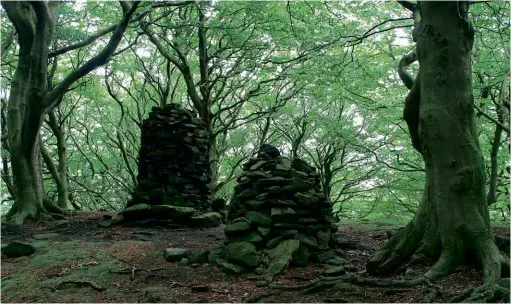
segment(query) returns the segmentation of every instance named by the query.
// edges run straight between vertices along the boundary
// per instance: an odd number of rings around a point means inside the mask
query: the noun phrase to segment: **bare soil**
[[[82,302],[189,302],[247,302],[264,293],[259,302],[330,302],[401,303],[420,302],[429,290],[425,285],[412,288],[385,288],[359,287],[349,284],[344,284],[313,294],[305,295],[299,291],[282,291],[269,286],[256,286],[257,275],[250,273],[237,276],[225,274],[216,266],[206,264],[198,267],[183,266],[165,261],[163,254],[164,248],[175,247],[190,249],[213,249],[223,245],[223,227],[199,230],[157,227],[149,228],[132,228],[120,226],[102,228],[97,225],[107,212],[78,212],[69,217],[67,221],[59,221],[48,224],[29,222],[20,229],[2,229],[2,245],[12,241],[20,241],[33,244],[38,249],[32,256],[13,259],[2,255],[1,264],[1,302],[64,302],[69,303]],[[336,236],[348,258],[356,268],[353,272],[363,277],[367,276],[364,265],[375,249],[387,240],[386,230],[400,228],[386,223],[366,222],[342,224]],[[441,302],[470,288],[481,284],[481,269],[468,264],[458,268],[456,272],[437,283],[441,293],[437,301]],[[327,266],[311,262],[307,267],[292,267],[284,274],[276,278],[274,286],[291,286],[316,281]],[[396,270],[390,279],[412,279],[429,269],[428,261],[415,261]],[[495,233],[509,236],[509,227],[495,227]]]

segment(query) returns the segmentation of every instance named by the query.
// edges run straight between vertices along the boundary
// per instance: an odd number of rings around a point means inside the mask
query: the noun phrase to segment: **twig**
[[[73,280],[66,280],[68,281],[63,281],[56,284],[55,287],[52,288],[53,293],[54,292],[62,285],[71,283],[73,284],[77,284],[81,286],[85,285],[89,285],[93,288],[99,291],[102,291],[106,289],[97,284],[91,281]]]

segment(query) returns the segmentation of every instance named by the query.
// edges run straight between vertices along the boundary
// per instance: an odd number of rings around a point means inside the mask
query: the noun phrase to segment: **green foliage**
[[[344,2],[218,1],[200,4],[206,19],[202,25],[199,20],[199,9],[196,5],[154,8],[145,20],[171,55],[185,57],[197,91],[203,85],[210,85],[214,168],[218,173],[216,197],[230,198],[241,163],[255,153],[259,145],[266,142],[278,146],[284,155],[290,156],[294,153],[315,166],[320,172],[335,212],[344,218],[354,219],[363,217],[394,220],[409,219],[418,207],[424,185],[423,163],[420,155],[412,148],[406,125],[402,118],[402,109],[407,90],[398,78],[396,67],[402,56],[413,49],[410,14],[395,2]],[[141,123],[153,106],[174,102],[193,109],[189,90],[185,84],[183,73],[156,48],[143,33],[143,23],[131,25],[119,47],[120,51],[104,66],[80,81],[66,95],[55,111],[66,133],[70,190],[76,203],[84,209],[121,210],[134,188]],[[490,118],[497,119],[497,105],[481,93],[486,86],[498,101],[505,76],[509,74],[509,2],[489,2],[470,5],[471,16],[476,32],[474,52],[474,101]],[[54,50],[78,42],[119,20],[120,11],[116,2],[86,2],[79,5],[67,3],[61,6],[53,46]],[[498,201],[490,207],[492,220],[509,220],[508,161],[507,134],[503,133],[498,156]],[[55,84],[104,46],[107,35],[86,46],[59,56],[51,83]],[[477,115],[477,125],[486,168],[490,168],[490,152],[496,124],[483,115]],[[16,62],[16,42],[2,57],[2,97],[6,97]],[[210,77],[206,84],[201,84],[200,44],[199,29],[206,27],[206,47],[210,60],[207,64]],[[54,160],[58,164],[55,136],[45,123],[42,137]],[[49,197],[55,200],[57,194],[53,180],[44,166],[45,184]],[[9,23],[2,23],[2,37],[11,29]],[[2,144],[2,157],[9,158]],[[484,76],[484,85],[480,80],[478,73]]]

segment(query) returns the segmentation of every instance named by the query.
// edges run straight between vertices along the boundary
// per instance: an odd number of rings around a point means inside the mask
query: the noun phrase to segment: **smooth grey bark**
[[[429,279],[438,279],[451,273],[459,263],[463,261],[467,253],[473,253],[479,260],[483,268],[483,283],[492,283],[500,279],[502,268],[509,274],[509,258],[498,250],[490,229],[488,207],[486,203],[484,163],[478,140],[475,124],[471,53],[474,36],[474,31],[468,19],[468,2],[419,2],[419,7],[422,18],[418,24],[417,55],[420,67],[419,73],[407,98],[404,109],[411,100],[416,108],[407,114],[416,119],[407,120],[410,131],[413,144],[423,157],[426,169],[426,184],[423,197],[418,211],[414,218],[406,227],[396,234],[372,257],[367,266],[369,273],[388,272],[406,260],[418,250],[439,259],[424,276]],[[410,122],[417,125],[410,128]]]
[[[20,225],[28,218],[36,218],[49,213],[48,207],[52,207],[45,197],[40,170],[39,153],[39,134],[43,119],[49,110],[53,108],[72,84],[99,66],[107,62],[119,44],[133,14],[140,3],[136,2],[125,13],[115,29],[106,47],[100,52],[68,75],[56,86],[50,91],[47,86],[48,54],[56,23],[57,10],[61,2],[56,1],[44,2],[31,2],[5,1],[1,3],[18,34],[19,52],[18,62],[11,86],[8,103],[7,126],[13,176],[13,181],[17,191],[17,196],[12,208],[6,215],[7,220]],[[50,208],[56,210],[60,208]]]

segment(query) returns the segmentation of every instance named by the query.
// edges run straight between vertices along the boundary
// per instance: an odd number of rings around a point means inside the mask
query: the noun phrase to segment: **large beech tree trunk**
[[[471,50],[473,45],[474,31],[468,19],[468,2],[418,2],[421,19],[418,24],[417,55],[420,67],[419,74],[406,100],[404,114],[414,145],[423,157],[426,169],[426,184],[420,207],[413,220],[403,229],[392,237],[371,259],[367,265],[368,271],[374,273],[390,272],[418,251],[437,261],[425,275],[431,280],[450,274],[468,253],[474,253],[483,267],[483,281],[488,284],[501,278],[501,265],[509,272],[509,260],[498,250],[490,229],[488,208],[486,203],[484,163],[476,131],[473,99]]]
[[[116,27],[107,45],[104,49],[81,66],[69,74],[54,88],[50,91],[47,86],[47,82],[49,47],[52,40],[56,22],[57,11],[60,1],[34,1],[30,2],[10,1],[3,1],[1,3],[18,34],[19,51],[18,62],[11,86],[7,109],[7,136],[11,158],[13,177],[13,183],[16,189],[16,199],[11,209],[6,215],[7,220],[16,224],[21,224],[28,218],[38,218],[49,213],[61,210],[46,199],[43,187],[40,166],[39,154],[40,148],[39,134],[43,119],[49,110],[53,108],[71,85],[97,67],[107,62],[117,47],[139,3],[135,2],[131,7],[126,2],[121,2],[123,17]]]

